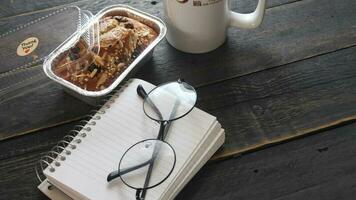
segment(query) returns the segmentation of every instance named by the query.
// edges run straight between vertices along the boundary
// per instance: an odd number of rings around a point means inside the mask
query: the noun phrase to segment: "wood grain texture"
[[[72,3],[73,3],[79,0],[54,0],[46,1],[26,0],[27,1],[19,0],[4,0],[1,2],[0,9],[0,19],[3,18],[8,18],[12,16],[18,15],[22,15],[26,13],[32,13],[37,11],[59,6],[61,6]]]
[[[356,123],[336,129],[330,130],[264,149],[235,158],[223,161],[210,162],[198,173],[176,199],[217,199],[221,200],[228,199],[291,199],[332,200],[349,199],[356,194],[354,169],[356,161],[355,147],[356,137],[355,131]],[[0,142],[0,199],[48,199],[35,187],[38,183],[34,171],[34,165],[40,156],[49,149],[73,127],[74,123],[36,132],[36,134],[29,134],[24,137],[20,137]]]
[[[19,137],[3,141],[0,144],[0,174],[1,178],[0,183],[0,199],[48,199],[36,188],[39,183],[36,177],[35,170],[35,164],[39,159],[42,156],[55,145],[62,138],[66,135],[68,131],[72,129],[74,125],[79,122],[73,122],[65,125],[58,126],[54,128],[50,128],[43,131],[37,131],[36,134],[29,134],[24,137]]]
[[[1,118],[3,122],[2,137],[7,138],[14,135],[18,135],[42,128],[52,126],[74,120],[86,114],[90,109],[92,108],[63,93],[62,89],[55,86],[43,77],[37,86],[40,90],[36,89],[32,90],[32,98],[28,98],[26,95],[28,94],[26,87],[20,89],[25,93],[11,91],[16,96],[10,95],[6,95],[0,105],[6,111],[2,113]],[[222,118],[222,123],[227,129],[229,134],[238,136],[229,137],[226,146],[226,150],[220,155],[227,155],[238,152],[234,147],[236,146],[240,149],[246,150],[247,148],[256,147],[254,144],[263,145],[277,140],[275,138],[282,138],[283,134],[292,134],[288,132],[291,129],[285,129],[280,131],[271,138],[266,138],[263,142],[259,137],[265,130],[256,130],[261,125],[254,120],[251,120],[255,118],[255,116],[250,114],[252,109],[248,105],[244,105],[244,111],[235,111],[243,113],[239,117],[238,119],[231,117],[226,117],[223,115],[231,116],[235,116],[236,112],[225,113],[224,109],[220,113],[216,112],[212,112]],[[18,106],[23,105],[25,100],[31,100],[28,102],[36,102],[36,106],[33,107],[23,108],[14,114],[12,110],[10,110],[15,108],[8,105],[14,105]],[[169,53],[166,54],[155,51],[155,57],[147,64],[153,66],[151,69],[157,66],[156,60],[162,57],[170,57]],[[282,8],[287,7],[291,9],[300,9],[301,3],[305,7],[315,1],[308,1],[308,5],[303,2],[297,2],[298,6],[288,5],[271,9],[280,9],[282,13],[285,12]],[[237,134],[242,126],[243,126],[242,130],[250,131],[248,136],[251,140],[244,144],[239,143],[245,133],[241,134]],[[235,96],[230,96],[227,98],[211,100],[217,102],[216,105],[219,105],[221,101],[226,102],[239,102],[238,98]],[[164,69],[155,74],[165,73],[167,76],[163,78],[156,77],[152,82],[159,83],[170,76],[170,70]],[[203,72],[200,74],[202,75],[193,80],[198,80],[202,78],[212,77],[217,75],[213,73]],[[328,126],[328,124],[319,123],[308,126],[311,130],[319,128],[323,126]],[[153,79],[149,74],[145,74],[143,69],[139,76],[139,77],[145,79]],[[301,127],[295,131],[299,131],[297,135],[308,132],[309,128]],[[199,59],[196,64],[203,65],[206,61],[195,55],[188,55]],[[215,107],[210,104],[206,104],[202,109],[211,109]],[[101,9],[99,5],[105,6],[100,2],[96,5],[89,5],[97,9]],[[33,108],[41,107],[42,112],[34,112]],[[262,118],[258,120],[265,120],[265,123],[270,123],[271,119],[267,118]],[[11,113],[13,119],[11,123],[7,123],[10,113]],[[242,121],[240,120],[247,121],[239,126],[233,125]],[[196,73],[197,71],[190,69],[184,69],[188,72]],[[35,84],[28,83],[27,88],[33,88]],[[163,49],[166,44],[162,43],[157,49]],[[247,102],[249,93],[248,95],[241,95]],[[44,83],[52,85],[50,87],[42,87]],[[141,6],[149,5],[149,2],[144,2]],[[329,6],[325,6],[324,10],[328,12]],[[58,111],[56,112],[51,112],[55,107]],[[226,56],[228,57],[233,56],[227,52]],[[227,77],[232,74],[225,72]],[[59,99],[65,99],[63,104]],[[77,111],[73,112],[73,108],[77,108]],[[211,91],[216,91],[214,86]],[[202,55],[202,58],[206,57],[208,55]],[[236,99],[238,100],[229,100],[228,98]],[[265,88],[259,90],[264,92]],[[338,120],[335,116],[334,122]],[[333,120],[326,120],[325,122],[329,122]],[[220,67],[215,66],[214,70]],[[179,60],[174,62],[179,64]],[[228,118],[225,123],[224,118]],[[177,72],[175,76],[180,75]],[[267,129],[270,126],[265,125]],[[205,96],[200,99],[204,100]],[[259,60],[263,61],[263,57]],[[148,65],[145,69],[149,69]],[[186,67],[182,66],[182,70]],[[230,69],[234,69],[233,65]],[[224,91],[228,93],[232,91]],[[226,110],[230,111],[230,107]],[[232,87],[225,87],[230,89]],[[230,62],[228,59],[226,62]],[[238,108],[241,106],[235,106]],[[43,113],[40,115],[37,113]],[[318,125],[314,127],[313,125]]]
[[[4,139],[20,135],[40,129],[57,125],[78,119],[87,114],[93,107],[88,105],[77,99],[67,94],[63,91],[62,87],[47,78],[42,70],[41,66],[38,68],[34,68],[25,74],[19,72],[5,77],[0,78],[0,84],[9,82],[14,84],[4,87],[0,87],[0,138]],[[34,76],[27,77],[25,76],[31,72]],[[19,77],[14,81],[14,77]]]
[[[356,111],[355,107],[356,99],[356,72],[354,68],[356,61],[356,46],[332,53],[264,71],[233,79],[198,89],[199,99],[198,107],[208,111],[216,116],[226,130],[226,142],[223,150],[216,157],[232,155],[273,143],[278,142],[342,123],[356,119]]]
[[[258,2],[258,0],[230,0],[230,7],[233,11],[241,13],[249,13],[254,11],[257,6]],[[296,2],[302,0],[270,0],[266,1],[266,8],[271,8]]]
[[[154,0],[130,0],[132,1],[124,0],[103,0],[99,1],[89,0],[76,0],[72,1],[64,0],[56,0],[52,1],[49,0],[45,1],[39,1],[34,4],[33,1],[26,1],[24,5],[11,3],[7,1],[1,6],[5,8],[2,8],[13,14],[6,17],[1,17],[0,13],[0,33],[5,32],[10,29],[24,24],[32,20],[42,16],[47,12],[51,12],[51,10],[58,9],[63,7],[72,6],[78,6],[82,9],[86,9],[92,11],[94,15],[101,9],[107,6],[117,4],[126,4],[149,13],[157,16],[163,18],[163,5],[162,1],[153,1],[157,3],[150,3]],[[253,11],[257,5],[257,0],[235,0],[231,2],[231,9],[238,12],[247,13]],[[295,2],[300,0],[270,0],[266,2],[266,8],[278,7],[278,6]],[[10,7],[15,5],[16,9],[10,8]],[[39,4],[40,4],[39,8],[34,7]],[[65,4],[60,4],[61,1]]]
[[[73,5],[80,5],[89,4],[93,1],[87,0],[49,0],[39,1],[29,0],[25,1],[15,0],[4,0],[0,6],[0,19],[8,19],[15,16],[32,14],[42,10],[50,9],[56,7],[58,8]],[[245,13],[253,11],[257,5],[257,0],[235,0],[231,2],[231,7],[233,10]],[[267,7],[274,7],[288,3],[293,2],[299,0],[271,0],[266,2]],[[151,5],[157,5],[162,4],[162,1],[145,0],[141,0],[125,1],[121,0],[116,2],[118,3],[135,4],[140,3],[144,1],[151,3]]]
[[[147,65],[139,72],[139,76],[145,78],[151,82],[156,83],[183,78],[192,84],[196,87],[210,84],[267,69],[330,52],[343,48],[352,46],[356,44],[356,15],[354,11],[356,8],[356,2],[352,0],[342,0],[338,1],[326,0],[322,3],[317,0],[306,0],[267,9],[265,18],[262,24],[259,28],[252,30],[245,30],[230,28],[228,32],[228,38],[225,44],[216,50],[209,53],[196,55],[182,53],[170,46],[166,45],[165,41],[156,48],[152,62]]]
[[[80,102],[64,93],[62,89],[40,74],[43,74],[39,66],[32,66],[25,70],[10,72],[5,72],[0,74],[0,83],[4,83],[0,85],[0,110],[4,110],[0,115],[2,126],[0,126],[0,140],[14,136],[20,135],[40,129],[53,126],[75,120],[86,114],[92,107]],[[26,23],[31,20],[35,19],[52,11],[53,10],[46,10],[41,12],[29,15],[23,15],[17,16],[3,20],[0,19],[0,24],[6,22],[4,26],[1,26],[1,30],[5,30],[8,28],[14,28],[14,26]],[[153,6],[150,1],[130,1],[129,5],[148,12],[155,15],[162,16],[162,3]],[[81,1],[77,3],[81,8],[91,10],[94,14],[106,6],[116,3],[126,3],[129,1],[100,1],[90,3]],[[242,12],[252,5],[254,1],[246,1],[237,5],[234,9]],[[268,5],[270,7],[292,2],[291,0],[273,0]],[[155,57],[166,57],[167,55],[163,51],[155,53]],[[19,107],[16,113],[12,111],[18,106],[24,105],[32,105],[25,108]],[[165,41],[159,48],[171,48]],[[151,60],[145,68],[155,65],[155,62]],[[158,79],[154,82],[158,83],[166,81],[162,79]],[[140,78],[149,79],[150,75],[146,75]]]
[[[240,158],[212,162],[203,168],[176,199],[336,199],[351,199],[356,195],[355,172],[355,124],[324,132],[320,130],[330,127],[336,127],[345,122],[355,121],[355,76],[354,67],[356,58],[355,35],[355,2],[350,0],[330,1],[303,0],[299,2],[271,0],[263,26],[256,30],[246,31],[234,29],[229,30],[228,42],[214,52],[202,55],[191,55],[178,52],[164,41],[157,47],[153,58],[137,76],[156,84],[181,77],[198,87],[199,99],[198,106],[217,116],[227,132],[227,140],[224,148],[217,156],[227,156],[264,145],[304,134],[319,132],[318,134],[244,155]],[[36,189],[37,183],[34,171],[34,163],[77,123],[76,119],[87,113],[90,107],[64,93],[62,89],[51,83],[34,68],[25,73],[39,76],[17,85],[9,91],[4,84],[14,85],[21,73],[0,77],[0,131],[13,131],[14,135],[28,132],[50,126],[58,126],[0,142],[0,199],[48,199]],[[131,5],[161,17],[161,2],[154,6],[148,1],[131,1]],[[0,33],[7,27],[14,27],[7,22],[11,21],[19,24],[37,14],[27,14],[12,16],[0,21]],[[80,6],[96,11],[107,5],[119,1],[100,1]],[[249,0],[245,7],[235,4],[234,10],[245,12],[252,10],[255,5]],[[57,124],[75,120],[64,125]]]
[[[298,199],[309,200],[330,200],[353,199],[356,194],[356,174],[355,170],[356,164],[356,146],[354,145],[356,141],[356,124],[350,125],[317,134],[269,148],[233,159],[207,164],[192,180],[178,196],[177,200],[189,199],[194,200],[207,199],[222,200],[241,199],[258,200],[263,199],[286,200]]]

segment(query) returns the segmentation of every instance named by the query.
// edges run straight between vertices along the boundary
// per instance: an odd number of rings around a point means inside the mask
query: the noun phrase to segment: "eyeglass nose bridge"
[[[171,123],[172,122],[168,120],[166,121],[158,122],[160,123],[160,127],[157,139],[161,140],[162,142],[164,139],[166,134],[169,129],[169,127]]]

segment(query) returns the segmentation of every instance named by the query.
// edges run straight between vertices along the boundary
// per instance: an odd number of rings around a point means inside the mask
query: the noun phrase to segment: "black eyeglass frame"
[[[164,141],[166,135],[169,129],[171,122],[180,119],[184,117],[192,111],[196,104],[197,96],[194,103],[190,109],[184,114],[178,117],[171,119],[167,120],[163,120],[162,114],[153,102],[148,102],[155,111],[160,117],[162,120],[155,119],[146,113],[144,106],[145,105],[145,101],[149,101],[148,96],[157,89],[165,85],[177,82],[181,84],[185,84],[189,86],[192,91],[197,94],[195,89],[190,85],[182,80],[179,79],[178,81],[173,81],[161,84],[157,86],[148,93],[145,90],[142,85],[138,85],[137,90],[137,94],[144,100],[143,105],[143,110],[146,116],[152,120],[160,123],[160,127],[158,135],[156,139],[153,138],[149,139],[142,140],[134,144],[124,152],[120,159],[118,170],[110,173],[107,178],[108,182],[119,177],[125,185],[131,188],[136,190],[136,199],[141,200],[145,198],[146,190],[156,187],[164,182],[170,176],[174,169],[176,164],[176,153],[174,149],[168,142]],[[120,170],[122,160],[129,151],[138,144],[150,140],[158,140],[166,144],[173,150],[174,156],[174,160],[173,167],[164,179],[154,185],[148,187],[146,186],[150,178],[152,168],[155,158],[153,154],[151,159],[143,163],[129,168],[124,170]],[[125,182],[125,181],[121,176],[125,174],[145,166],[149,164],[149,170],[147,173],[145,180],[144,187],[140,188],[134,187]],[[171,115],[174,113],[172,111]]]
[[[195,101],[191,108],[183,115],[180,116],[172,119],[166,120],[159,120],[155,119],[146,113],[145,107],[143,102],[143,110],[146,116],[155,121],[159,123],[162,122],[171,122],[180,119],[184,117],[191,112],[194,108],[196,104],[196,101]],[[195,89],[195,88],[183,81],[184,80],[179,79],[178,81],[173,81],[161,84],[157,86],[153,89],[147,94],[145,94],[146,97],[144,99],[148,96],[158,88],[163,86],[166,85],[177,82],[182,84],[186,84],[189,85],[196,95],[197,93]],[[155,108],[156,112],[158,112],[160,113],[156,106],[155,106],[153,102],[151,102],[151,106]],[[137,88],[137,90],[142,90],[138,88]],[[142,86],[140,87],[144,90]],[[140,94],[139,95],[142,97]]]
[[[152,138],[154,139],[148,139],[142,140],[136,143],[126,150],[124,154],[121,157],[118,168],[120,169],[120,165],[127,152],[138,144],[141,143],[148,141],[157,141],[157,140],[162,142],[166,144],[173,150],[174,156],[174,161],[172,169],[170,171],[164,179],[156,184],[155,185],[143,188],[140,188],[134,187],[130,185],[123,179],[121,175],[119,176],[123,183],[127,186],[133,189],[138,190],[144,190],[151,189],[161,184],[170,176],[173,171],[175,167],[176,161],[176,153],[174,149],[169,143],[162,140],[156,139]],[[152,157],[148,162],[148,163],[143,166],[148,165],[152,162],[149,162],[152,161]],[[134,171],[133,169],[132,171]],[[119,171],[120,173],[120,170]]]

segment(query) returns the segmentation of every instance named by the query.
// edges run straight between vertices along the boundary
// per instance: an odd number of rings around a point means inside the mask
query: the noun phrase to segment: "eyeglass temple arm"
[[[149,103],[152,108],[161,120],[162,119],[163,119],[161,112],[159,110],[156,106],[151,100],[152,99],[148,98],[148,94],[147,93],[141,84],[140,83],[137,87],[137,93],[142,99],[146,99],[147,103]]]
[[[168,121],[164,122],[161,122],[160,128],[158,136],[158,139],[163,140],[164,140],[165,137],[170,127],[171,123]],[[149,168],[146,177],[144,185],[144,188],[146,188],[149,183],[153,168],[154,163],[154,159],[151,160],[153,161],[149,164]],[[175,115],[177,107],[180,103],[181,102],[176,100],[174,104],[170,118]],[[145,189],[143,189],[141,195],[141,199],[144,200],[147,190]],[[155,155],[160,150],[155,148],[153,156],[157,156]],[[156,150],[157,152],[155,152]]]
[[[153,152],[152,158],[147,161],[132,167],[127,168],[119,172],[119,170],[116,170],[110,173],[109,174],[107,177],[107,181],[109,182],[114,179],[115,179],[120,176],[125,174],[143,167],[147,165],[152,163],[155,158],[155,157],[157,153],[157,149],[154,149],[154,154]],[[158,139],[160,139],[165,136],[166,130],[168,130],[169,126],[170,123],[166,123],[162,122],[160,128],[159,134],[157,138]]]
[[[151,176],[155,160],[154,158],[156,157],[158,152],[159,152],[160,148],[157,148],[157,146],[155,146],[154,151],[152,155],[152,161],[149,165],[145,180],[143,188],[146,188],[148,186]],[[168,131],[169,125],[171,123],[167,122],[161,122],[160,124],[160,128],[159,133],[157,139],[162,140],[164,139],[165,133],[167,129]],[[140,195],[141,200],[144,200],[147,191],[146,189],[142,189],[141,196]],[[167,126],[168,124],[168,128]]]
[[[107,177],[107,181],[109,182],[114,179],[120,176],[130,172],[136,170],[145,166],[151,163],[153,159],[151,157],[151,159],[147,161],[132,167],[130,167],[120,171],[119,173],[119,170],[118,170],[111,172]]]
[[[148,96],[147,92],[145,90],[141,84],[140,83],[137,87],[137,93],[142,99],[146,99]],[[160,126],[160,130],[157,139],[163,139],[165,135],[166,134],[168,129],[169,129],[170,123],[166,123],[165,126],[167,127]],[[158,108],[157,108],[153,102],[149,100],[148,102],[160,118],[162,119],[162,115]],[[174,112],[173,111],[171,115],[173,115],[176,113]],[[176,109],[174,108],[173,110],[175,111]],[[179,80],[180,82],[180,79]]]
[[[140,83],[137,87],[137,94],[143,99],[144,99],[149,95],[147,93],[141,84]]]
[[[121,173],[117,170],[110,173],[107,177],[107,181],[109,182],[114,179],[129,172],[130,172],[145,166],[150,163],[152,159],[149,160],[143,163],[123,170],[121,170]],[[145,90],[141,84],[140,83],[137,87],[137,93],[142,99],[146,99],[148,96],[147,92]],[[156,106],[154,105],[152,101],[148,101],[148,102],[158,115],[162,118],[162,116],[160,112]],[[160,130],[157,139],[163,138],[162,137],[164,136],[164,132],[165,128],[162,126],[160,126]]]

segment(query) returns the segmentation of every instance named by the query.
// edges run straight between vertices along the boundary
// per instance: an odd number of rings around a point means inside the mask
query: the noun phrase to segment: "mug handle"
[[[230,26],[233,26],[246,29],[252,29],[258,27],[262,22],[264,16],[265,10],[265,0],[259,0],[258,4],[254,12],[246,14],[236,13],[238,12],[229,11],[230,15]]]

